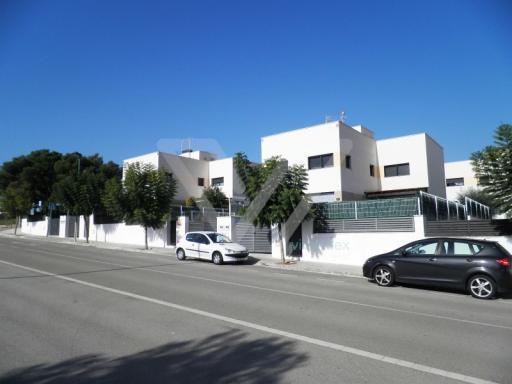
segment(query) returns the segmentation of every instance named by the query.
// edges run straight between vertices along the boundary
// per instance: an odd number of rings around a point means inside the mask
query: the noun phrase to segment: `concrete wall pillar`
[[[178,242],[184,239],[185,238],[185,234],[189,231],[189,220],[188,216],[179,216],[176,221],[176,242]]]

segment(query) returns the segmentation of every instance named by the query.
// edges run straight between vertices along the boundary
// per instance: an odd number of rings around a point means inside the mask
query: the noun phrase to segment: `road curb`
[[[302,272],[313,273],[322,275],[335,276],[347,277],[360,278],[365,278],[361,274],[357,274],[349,272],[344,272],[322,271],[308,269],[308,267],[303,267],[299,268],[289,269],[286,267],[276,264],[271,264],[260,260],[258,263],[253,265],[268,268],[292,272]]]

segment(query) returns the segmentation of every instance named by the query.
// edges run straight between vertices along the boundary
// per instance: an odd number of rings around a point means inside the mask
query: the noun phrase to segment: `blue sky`
[[[216,141],[226,156],[242,149],[254,160],[259,160],[259,145],[261,136],[323,122],[326,115],[335,116],[343,109],[348,124],[364,124],[382,138],[426,131],[444,147],[446,160],[466,159],[473,152],[492,142],[492,132],[499,124],[512,121],[512,2],[503,0],[423,1],[179,1],[51,1],[1,0],[0,8],[0,162],[34,149],[49,148],[65,152],[100,153],[107,160],[115,161],[160,149],[175,150],[180,139],[192,137],[198,147]]]

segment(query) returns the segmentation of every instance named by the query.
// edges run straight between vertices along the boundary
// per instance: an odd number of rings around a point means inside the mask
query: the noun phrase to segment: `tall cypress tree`
[[[488,193],[495,203],[497,208],[511,216],[512,212],[512,125],[506,124],[502,124],[496,130],[494,134],[494,145],[488,146],[481,151],[476,152],[472,154],[471,159],[476,176],[483,187],[484,191]]]

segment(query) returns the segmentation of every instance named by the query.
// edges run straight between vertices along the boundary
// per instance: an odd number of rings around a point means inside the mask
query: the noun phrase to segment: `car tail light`
[[[501,258],[496,260],[498,263],[499,264],[506,267],[510,267],[511,263],[509,258]]]

